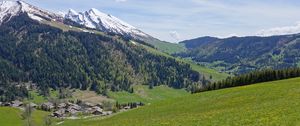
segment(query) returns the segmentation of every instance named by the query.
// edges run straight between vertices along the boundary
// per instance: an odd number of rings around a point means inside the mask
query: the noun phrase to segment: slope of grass
[[[0,125],[3,126],[21,126],[26,125],[25,120],[22,120],[21,114],[22,112],[21,110],[17,108],[7,107],[0,107]],[[44,124],[44,118],[49,115],[49,112],[47,112],[35,110],[32,114],[32,124],[34,124],[36,126],[43,126]]]
[[[192,69],[199,72],[200,73],[204,74],[206,78],[210,78],[208,77],[212,76],[212,80],[217,81],[219,81],[225,79],[230,76],[229,74],[225,73],[221,73],[213,69],[208,68],[204,66],[198,65],[192,61],[188,59],[179,59],[182,60],[187,63],[190,64]]]
[[[109,94],[108,94],[110,98],[114,99],[120,103],[136,102],[151,103],[163,100],[175,98],[190,95],[190,93],[189,93],[184,90],[182,90],[170,88],[166,86],[162,86],[154,87],[153,89],[149,89],[148,86],[140,85],[136,85],[138,86],[134,86],[134,93],[124,92],[109,92]]]
[[[95,104],[100,103],[106,101],[113,101],[113,99],[110,99],[105,96],[100,95],[93,91],[89,91],[85,90],[87,91],[80,90],[76,90],[76,91],[72,93],[72,97],[71,99],[75,101],[76,100],[80,100],[84,102],[94,103]]]
[[[119,125],[126,126],[185,126],[183,125],[192,126],[212,125],[235,126],[272,126],[276,125],[280,126],[291,125],[300,125],[300,105],[299,101],[300,95],[300,78],[278,81],[264,83],[240,87],[201,93],[176,99],[168,100],[156,103],[137,109],[119,114],[112,117],[100,120],[96,118],[72,121],[66,121],[63,126],[119,126]]]
[[[31,99],[27,100],[29,101],[37,104],[40,104],[48,101],[48,98],[47,98],[41,95],[35,90],[33,91],[29,91]],[[58,91],[51,90],[50,92],[50,96],[49,98],[57,98],[58,96]]]
[[[157,55],[160,55],[171,58],[175,58],[178,61],[183,62],[189,64],[190,64],[191,68],[196,71],[200,73],[205,75],[206,78],[210,78],[208,77],[212,76],[212,80],[217,81],[225,79],[231,75],[225,73],[221,73],[213,69],[208,68],[203,66],[198,65],[192,61],[188,59],[176,58],[170,55],[165,53],[149,47],[148,46],[140,45],[142,46],[150,52]]]
[[[3,126],[21,126],[23,122],[22,122],[20,114],[22,112],[18,109],[14,108],[3,107],[0,107],[0,125]]]
[[[35,110],[34,112],[33,110],[32,116],[32,120],[34,125],[39,126],[43,126],[45,123],[45,121],[44,121],[46,117],[50,115],[50,112],[41,111]]]
[[[182,45],[174,43],[165,42],[161,41],[157,41],[157,42],[152,43],[153,45],[159,49],[159,50],[169,54],[177,53],[185,51],[186,49],[184,45]]]

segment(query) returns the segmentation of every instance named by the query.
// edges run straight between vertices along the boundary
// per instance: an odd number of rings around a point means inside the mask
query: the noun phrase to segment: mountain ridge
[[[286,68],[295,67],[299,66],[300,60],[299,48],[300,40],[299,42],[300,34],[294,34],[290,35],[280,35],[266,37],[258,36],[233,37],[221,39],[210,39],[200,38],[189,40],[182,42],[188,48],[188,51],[174,55],[186,58],[191,58],[195,61],[208,67],[215,68],[221,71],[225,71],[230,73],[237,74],[246,73],[253,70],[260,70],[270,68],[279,69]]]
[[[48,20],[53,20],[62,22],[63,21],[63,17],[58,14],[47,11],[34,6],[27,3],[23,1],[3,1],[1,2],[0,3],[0,23],[1,25],[4,21],[8,21],[14,16],[16,16],[21,13],[26,13],[33,19],[37,20],[41,18]]]

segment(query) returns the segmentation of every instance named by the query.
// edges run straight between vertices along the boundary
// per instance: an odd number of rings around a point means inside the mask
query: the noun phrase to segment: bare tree
[[[26,120],[26,124],[24,125],[29,126],[33,126],[33,124],[31,120],[31,116],[33,109],[30,105],[31,104],[25,104],[24,107],[25,105],[24,110],[24,111],[21,115],[24,120]]]

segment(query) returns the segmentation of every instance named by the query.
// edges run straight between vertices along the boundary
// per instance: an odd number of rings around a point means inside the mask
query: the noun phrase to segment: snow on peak
[[[94,8],[91,9],[87,11],[78,13],[75,11],[71,9],[69,10],[68,14],[66,14],[65,18],[69,19],[78,23],[86,26],[87,27],[97,29],[106,32],[112,32],[117,34],[135,36],[141,36],[148,37],[148,35],[142,32],[136,28],[129,24],[109,14],[104,13]]]
[[[78,14],[75,10],[71,9],[69,9],[68,13],[72,15],[78,15]]]
[[[64,15],[53,13],[39,8],[22,1],[3,1],[1,2],[0,3],[0,25],[4,22],[9,20],[13,17],[18,15],[21,13],[27,13],[29,17],[35,20],[40,21],[45,20],[43,19],[57,21],[61,22],[65,19],[69,19],[82,25],[87,26],[85,27],[96,29],[102,31],[107,32],[134,37],[151,37],[138,29],[131,25],[109,14],[104,13],[94,8],[84,12],[75,12],[77,11],[71,9]]]
[[[8,19],[8,20],[13,16],[15,15],[20,11],[21,7],[19,3],[15,1],[3,1],[1,2],[0,3],[0,24],[2,23],[4,19]]]
[[[6,20],[8,20],[12,17],[17,15],[20,13],[27,13],[29,17],[35,20],[41,21],[41,20],[45,18],[53,20],[56,20],[63,19],[63,17],[51,12],[40,9],[37,7],[31,5],[23,1],[3,1],[1,2],[0,3],[0,24]]]

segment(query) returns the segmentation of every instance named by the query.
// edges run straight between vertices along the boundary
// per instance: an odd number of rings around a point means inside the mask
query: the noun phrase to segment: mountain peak
[[[91,8],[89,11],[90,13],[99,14],[105,14],[99,11],[99,10],[95,8]]]
[[[27,13],[29,17],[35,20],[37,20],[39,21],[43,19],[58,20],[62,20],[63,17],[59,15],[39,8],[29,4],[23,1],[3,1],[1,2],[0,3],[0,24],[11,19],[11,17],[13,17],[18,15],[21,13]]]
[[[77,12],[73,10],[69,10],[68,14],[65,15],[65,18],[69,19],[85,26],[91,28],[100,30],[106,32],[111,32],[117,34],[125,35],[130,36],[139,36],[148,37],[150,36],[142,32],[133,26],[109,14],[104,13],[95,8],[92,8],[87,11],[77,13]]]
[[[16,15],[21,9],[21,2],[17,1],[4,1],[0,2],[0,24],[5,20],[3,19],[8,19],[12,17],[10,16]]]
[[[4,1],[0,2],[0,25],[4,22],[8,21],[13,17],[18,15],[21,13],[27,13],[29,17],[35,20],[40,21],[44,19],[49,20],[62,22],[65,19],[69,19],[77,23],[85,26],[89,28],[96,29],[105,32],[112,33],[120,35],[137,39],[142,38],[152,38],[152,37],[131,25],[109,14],[102,12],[95,8],[92,8],[87,11],[83,12],[76,12],[75,10],[71,9],[70,8],[66,15],[62,15],[50,12],[39,8],[29,4],[23,1]]]
[[[70,8],[68,12],[68,14],[77,15],[79,15],[77,14],[79,13],[74,10]]]

